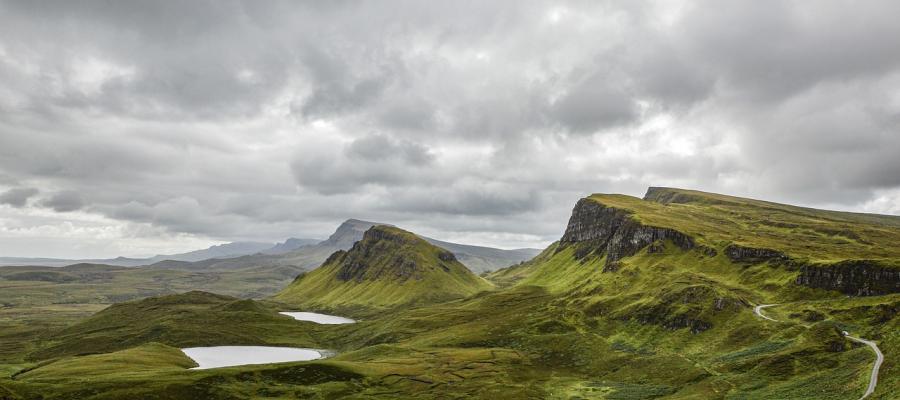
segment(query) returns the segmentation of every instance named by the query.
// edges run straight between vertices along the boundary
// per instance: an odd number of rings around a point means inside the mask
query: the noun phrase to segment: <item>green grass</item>
[[[202,292],[191,292],[183,294],[165,296],[117,304],[73,325],[60,330],[44,339],[39,349],[29,354],[30,359],[43,360],[69,356],[113,352],[152,342],[157,342],[176,347],[187,347],[217,345],[277,345],[307,347],[314,347],[317,343],[313,337],[316,327],[311,323],[299,322],[289,317],[278,314],[278,310],[262,303]]]
[[[577,259],[575,245],[555,244],[531,261],[485,275],[495,287],[470,274],[465,275],[435,247],[421,244],[412,233],[388,229],[389,242],[372,240],[333,258],[323,267],[298,279],[272,302],[257,302],[197,292],[119,304],[65,328],[78,314],[43,325],[51,332],[38,336],[27,349],[33,360],[10,348],[0,387],[28,399],[199,398],[275,398],[424,399],[443,398],[654,399],[857,399],[864,391],[874,356],[869,349],[845,340],[839,330],[877,341],[886,357],[874,399],[888,399],[900,390],[900,294],[855,298],[794,284],[798,271],[787,264],[733,263],[722,251],[731,243],[775,249],[805,260],[827,262],[851,258],[884,258],[888,264],[897,262],[900,224],[892,217],[822,211],[682,190],[651,190],[646,200],[614,195],[591,196],[604,204],[629,210],[640,223],[675,229],[716,250],[716,254],[663,241],[620,260],[617,269],[604,271],[606,255],[596,253]],[[335,357],[319,361],[192,371],[176,346],[229,344],[273,344],[334,349]],[[364,317],[356,324],[327,326],[298,322],[275,313],[286,306],[338,309]],[[755,317],[753,304],[782,303],[765,311],[780,323]],[[41,275],[41,279],[66,280],[58,276]],[[31,322],[15,326],[27,330]]]
[[[688,190],[659,188],[648,192],[649,201],[625,195],[593,194],[589,198],[602,204],[632,212],[635,218],[647,225],[673,228],[716,247],[729,242],[745,246],[778,250],[795,257],[824,262],[848,259],[900,259],[900,223],[900,217],[818,210]]]
[[[352,312],[356,309],[382,309],[405,305],[422,305],[466,297],[493,287],[487,281],[475,275],[453,257],[452,253],[431,244],[413,234],[394,227],[376,226],[366,232],[364,238],[348,251],[340,251],[331,256],[320,268],[302,275],[275,296],[273,300],[314,309],[343,310]]]

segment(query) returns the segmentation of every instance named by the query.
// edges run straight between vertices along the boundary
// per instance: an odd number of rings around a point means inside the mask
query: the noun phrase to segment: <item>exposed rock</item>
[[[411,243],[412,239],[408,236],[394,232],[389,229],[381,229],[377,227],[367,230],[364,234],[363,239],[355,243],[349,251],[340,251],[331,255],[326,263],[337,262],[341,264],[336,276],[340,281],[349,281],[354,280],[359,282],[367,278],[374,279],[389,277],[402,281],[410,279],[421,279],[421,273],[415,260],[411,258],[397,257],[389,268],[370,268],[374,261],[389,253],[388,248],[393,248],[406,243]],[[443,260],[449,257],[453,257],[452,253],[445,251],[440,254]]]
[[[621,263],[617,262],[610,262],[606,263],[602,270],[602,272],[617,272],[621,267]]]
[[[790,258],[783,253],[772,249],[747,247],[731,244],[725,248],[725,253],[728,258],[735,262],[748,263],[758,263],[770,261],[781,262],[788,261]]]
[[[575,253],[576,257],[580,259],[592,253],[600,254],[605,252],[607,265],[614,263],[621,259],[635,254],[643,248],[656,242],[671,241],[677,246],[686,250],[694,248],[695,244],[691,237],[673,229],[649,226],[644,225],[634,219],[628,211],[606,206],[589,199],[581,199],[574,208],[565,232],[561,239],[558,251],[568,245],[577,245]]]
[[[835,264],[825,265],[805,265],[800,268],[800,273],[795,280],[796,284],[820,289],[835,290],[845,294],[856,296],[867,296],[900,293],[900,269],[889,267],[870,260],[847,260]]]
[[[698,318],[692,317],[686,314],[680,314],[668,317],[661,308],[655,308],[637,316],[636,321],[642,324],[649,324],[658,325],[670,330],[675,330],[685,328],[689,328],[691,333],[696,334],[703,332],[713,327],[711,323]]]
[[[438,253],[438,258],[443,261],[449,262],[453,261],[457,261],[457,259],[454,254],[448,251],[446,251],[439,254]]]
[[[716,249],[712,247],[701,245],[697,245],[697,250],[701,252],[703,254],[709,257],[715,257],[719,254],[718,253]]]
[[[649,254],[653,254],[662,253],[665,251],[665,247],[663,242],[659,241],[655,241],[647,247],[647,251]]]

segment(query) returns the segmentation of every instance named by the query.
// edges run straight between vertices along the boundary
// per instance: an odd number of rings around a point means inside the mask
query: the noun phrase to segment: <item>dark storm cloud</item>
[[[0,204],[11,205],[9,206],[20,208],[26,205],[27,201],[34,196],[39,193],[39,190],[32,188],[14,188],[1,193],[0,194]]]
[[[595,74],[583,81],[572,85],[571,89],[558,101],[553,104],[552,115],[565,126],[577,132],[592,133],[597,130],[633,121],[637,116],[637,106],[633,95],[618,87],[609,77],[602,74]]]
[[[40,203],[41,206],[53,209],[58,212],[67,212],[76,211],[84,207],[84,201],[79,193],[72,191],[62,191],[54,194]]]
[[[0,1],[0,201],[3,220],[17,227],[52,227],[69,235],[103,236],[114,230],[131,248],[167,238],[279,240],[289,236],[324,236],[337,221],[354,215],[420,229],[433,236],[511,246],[544,244],[558,236],[575,199],[590,192],[621,192],[640,195],[648,185],[684,186],[818,206],[880,212],[900,210],[900,51],[900,5],[893,2],[778,2],[774,1],[594,2],[503,1],[484,3],[385,2],[108,1]]]
[[[435,179],[440,173],[434,170],[432,164],[434,156],[426,146],[403,140],[396,140],[383,135],[376,134],[359,138],[339,149],[330,148],[298,158],[292,165],[293,174],[299,185],[326,195],[363,191],[368,186],[406,186],[424,180]]]

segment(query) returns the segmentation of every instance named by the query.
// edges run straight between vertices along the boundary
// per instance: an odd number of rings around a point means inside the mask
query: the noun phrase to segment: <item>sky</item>
[[[406,2],[402,1],[0,1],[0,256],[89,257],[135,256],[186,251],[228,241],[277,241],[289,237],[324,238],[348,217],[390,223],[438,239],[506,248],[543,247],[560,237],[575,201],[596,191],[642,196],[648,186],[682,187],[823,208],[900,215],[900,1],[583,1]]]

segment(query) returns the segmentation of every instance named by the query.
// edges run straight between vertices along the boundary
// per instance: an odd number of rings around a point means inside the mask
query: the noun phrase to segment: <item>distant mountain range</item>
[[[226,259],[255,253],[274,254],[283,254],[300,248],[304,246],[319,243],[319,239],[305,239],[291,238],[282,243],[250,242],[234,242],[216,245],[203,249],[178,254],[160,255],[144,258],[137,258],[119,257],[111,259],[66,259],[44,258],[0,257],[0,266],[13,265],[27,265],[60,267],[73,264],[82,263],[101,264],[130,267],[148,265],[164,261],[196,262],[211,259]]]
[[[171,255],[159,255],[147,258],[84,259],[80,260],[43,258],[0,257],[0,266],[25,265],[59,267],[80,263],[100,264],[131,267],[146,266],[153,268],[174,269],[194,271],[225,270],[265,267],[285,267],[301,272],[313,269],[321,265],[334,251],[350,249],[354,243],[362,239],[365,231],[376,225],[391,225],[354,219],[349,219],[341,224],[327,240],[290,238],[281,243],[245,242],[236,242],[213,246],[206,249]],[[422,237],[426,241],[450,251],[467,267],[475,273],[489,272],[528,260],[540,253],[539,249],[519,249],[507,250],[453,243]]]

